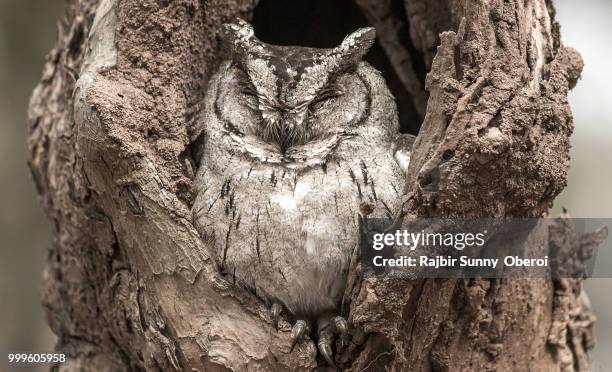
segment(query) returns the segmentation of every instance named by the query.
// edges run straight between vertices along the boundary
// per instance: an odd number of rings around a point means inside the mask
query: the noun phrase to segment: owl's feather
[[[352,254],[357,247],[359,208],[365,202],[375,206],[374,214],[390,217],[403,188],[403,175],[393,156],[392,148],[398,137],[398,123],[396,105],[380,74],[361,59],[374,39],[373,29],[362,29],[348,36],[339,47],[331,49],[271,46],[257,40],[250,26],[243,21],[226,27],[226,37],[233,50],[233,59],[221,65],[219,71],[210,81],[206,97],[203,119],[205,128],[201,163],[196,180],[197,196],[193,209],[196,228],[209,243],[220,270],[233,282],[254,292],[269,304],[281,303],[294,319],[318,320],[319,334],[329,335],[329,324],[344,328],[342,319],[327,315],[338,313]],[[275,134],[266,133],[271,119],[277,126]],[[328,338],[322,338],[321,351],[329,350]],[[291,130],[299,132],[300,136],[292,138]],[[298,331],[303,332],[303,324],[299,323]],[[245,85],[254,88],[245,93]]]
[[[393,156],[396,162],[402,171],[402,172],[407,173],[410,161],[412,149],[416,138],[414,135],[408,134],[399,134],[396,139],[392,147]]]

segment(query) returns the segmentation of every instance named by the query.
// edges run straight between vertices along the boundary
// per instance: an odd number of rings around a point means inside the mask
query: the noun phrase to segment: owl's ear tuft
[[[335,52],[343,55],[344,65],[352,65],[357,63],[362,60],[374,43],[376,38],[376,32],[374,28],[370,27],[366,28],[361,28],[347,36],[339,46],[335,48]]]
[[[250,49],[251,45],[258,42],[255,36],[253,26],[247,22],[239,18],[238,18],[232,23],[223,23],[221,36],[224,42],[225,41],[233,53],[241,56]]]

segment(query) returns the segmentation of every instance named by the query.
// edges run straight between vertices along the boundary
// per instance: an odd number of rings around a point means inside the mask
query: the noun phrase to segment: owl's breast
[[[397,113],[393,99],[384,85],[384,80],[366,64],[360,64],[354,74],[345,76],[345,104],[337,105],[337,99],[317,104],[311,117],[312,135],[307,142],[284,149],[260,135],[260,114],[243,104],[233,82],[236,78],[229,69],[215,76],[207,94],[205,122],[205,135],[200,166],[195,184],[197,195],[193,210],[195,224],[210,249],[220,269],[229,279],[254,291],[262,298],[281,302],[293,313],[319,314],[336,308],[343,294],[350,258],[357,247],[359,207],[364,202],[374,206],[377,214],[391,216],[403,187],[403,175],[391,155],[392,142],[397,134]]]
[[[295,299],[296,294],[313,287],[324,291],[313,295],[327,302],[320,306],[331,306],[342,293],[350,259],[357,244],[359,207],[364,201],[376,206],[382,214],[390,214],[400,192],[403,178],[390,153],[386,151],[372,151],[363,158],[336,155],[322,166],[294,169],[281,165],[261,162],[241,156],[216,154],[212,151],[204,160],[197,181],[199,190],[194,209],[194,215],[197,227],[213,248],[213,254],[221,270],[233,279],[267,297],[279,299],[287,306],[304,301]]]

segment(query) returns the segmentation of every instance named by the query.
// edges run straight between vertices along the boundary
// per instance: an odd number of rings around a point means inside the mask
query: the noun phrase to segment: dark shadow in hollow
[[[260,0],[254,12],[253,24],[259,39],[270,44],[283,45],[295,45],[319,48],[330,48],[339,45],[345,36],[359,28],[369,26],[367,20],[353,0]],[[366,57],[367,61],[383,74],[389,88],[396,99],[398,107],[400,123],[400,131],[416,134],[420,127],[422,119],[415,110],[411,97],[402,85],[389,60],[377,41]],[[403,27],[406,43],[410,43],[407,29]],[[401,17],[406,20],[402,7],[394,11],[402,12]],[[422,56],[417,56],[417,63],[422,63]]]

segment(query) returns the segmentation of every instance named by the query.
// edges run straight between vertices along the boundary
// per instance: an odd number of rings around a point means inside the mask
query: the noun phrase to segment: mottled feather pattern
[[[393,158],[392,146],[398,137],[397,111],[394,100],[380,74],[361,60],[374,41],[374,30],[361,29],[347,37],[339,47],[331,49],[272,46],[257,40],[250,25],[242,21],[226,27],[225,36],[232,50],[233,59],[220,65],[218,73],[210,80],[204,108],[204,137],[201,163],[196,180],[197,196],[193,210],[195,223],[203,238],[209,242],[217,264],[229,281],[252,291],[269,304],[280,303],[295,318],[315,319],[325,312],[338,312],[352,255],[357,246],[359,209],[364,201],[374,206],[375,215],[390,216],[403,187],[403,174]],[[245,86],[253,86],[253,91],[245,91]]]

